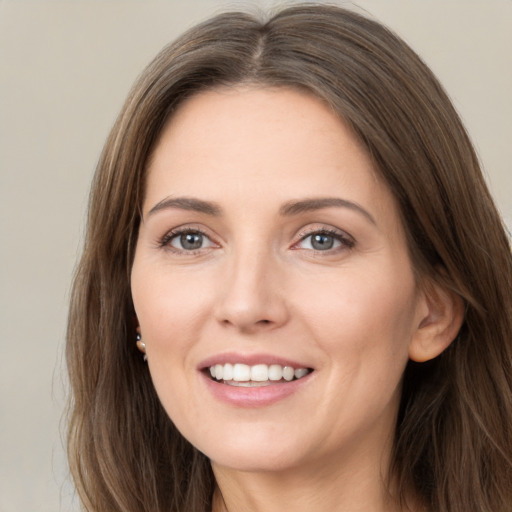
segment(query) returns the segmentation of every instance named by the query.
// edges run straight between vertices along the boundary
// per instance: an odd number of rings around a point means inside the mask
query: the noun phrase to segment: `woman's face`
[[[289,89],[238,88],[203,92],[184,102],[163,131],[150,163],[142,219],[132,273],[133,299],[155,388],[167,413],[185,437],[212,460],[214,466],[253,471],[282,470],[343,460],[375,465],[390,448],[399,401],[401,377],[408,358],[409,348],[428,309],[423,294],[417,290],[402,228],[393,197],[374,172],[371,161],[350,130],[317,98]]]

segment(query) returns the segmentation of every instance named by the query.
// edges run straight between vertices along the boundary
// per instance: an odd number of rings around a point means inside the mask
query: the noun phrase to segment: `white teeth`
[[[293,380],[294,376],[294,368],[293,368],[289,366],[285,366],[283,369],[283,377],[286,381],[290,381]]]
[[[228,363],[224,365],[223,370],[223,374],[222,378],[225,380],[232,380],[233,378],[233,365]]]
[[[268,377],[269,375],[269,380],[274,381],[278,381],[282,379],[283,375],[283,370],[282,366],[274,364],[269,366]]]
[[[257,364],[259,365],[252,366],[250,370],[250,376],[252,381],[263,382],[268,380],[268,366],[264,364]]]
[[[233,368],[233,376],[232,380],[239,381],[247,381],[251,380],[250,375],[250,370],[251,370],[250,366],[243,364],[235,364]],[[223,377],[222,375],[219,377],[216,371],[216,378],[221,381]]]
[[[308,371],[308,370],[304,368],[299,368],[301,369],[297,369],[294,371],[294,375],[296,379],[299,379],[307,375]]]
[[[249,387],[253,385],[268,385],[272,381],[279,381],[283,379],[290,382],[294,379],[299,379],[307,375],[311,371],[306,368],[299,368],[295,369],[290,366],[283,366],[276,364],[269,365],[263,364],[259,364],[251,366],[239,363],[235,364],[226,363],[225,365],[217,364],[209,368],[211,376],[217,380],[222,380],[233,385],[240,385],[245,387]]]

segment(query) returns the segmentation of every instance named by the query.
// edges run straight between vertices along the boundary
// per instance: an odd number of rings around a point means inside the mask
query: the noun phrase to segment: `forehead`
[[[327,138],[331,134],[335,136],[342,132],[345,137],[350,140],[350,145],[366,155],[366,150],[356,135],[327,102],[307,91],[288,87],[272,87],[256,85],[241,85],[229,87],[220,87],[199,92],[184,100],[175,111],[162,131],[161,137],[173,137],[193,128],[195,133],[203,135],[202,143],[214,139],[220,142],[227,138],[232,141],[239,137],[248,137],[259,138],[271,128],[276,131],[282,131],[279,138],[272,137],[276,145],[286,141],[285,135],[289,134],[287,142],[292,143],[300,132],[303,135],[322,134]],[[212,132],[214,127],[222,127],[226,129]]]
[[[164,194],[198,194],[207,199],[218,200],[219,196],[228,197],[229,192],[263,194],[261,199],[284,201],[291,196],[311,195],[330,196],[335,188],[341,192],[346,191],[367,201],[389,201],[390,193],[377,176],[372,162],[362,144],[349,127],[320,99],[301,91],[285,88],[238,87],[210,90],[196,94],[183,102],[163,129],[151,159],[146,194],[148,202],[155,202]]]

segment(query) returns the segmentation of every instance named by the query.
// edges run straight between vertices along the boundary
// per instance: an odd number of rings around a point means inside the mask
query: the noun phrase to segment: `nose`
[[[286,297],[283,272],[275,258],[269,253],[262,251],[254,252],[248,251],[243,254],[239,254],[226,264],[226,272],[221,276],[222,282],[219,286],[220,295],[216,311],[217,320],[225,327],[230,327],[248,334],[271,330],[283,325],[288,321],[289,315]]]

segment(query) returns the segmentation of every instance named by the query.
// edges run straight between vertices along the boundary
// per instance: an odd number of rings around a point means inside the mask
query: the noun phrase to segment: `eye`
[[[192,252],[211,247],[215,245],[207,235],[196,229],[185,229],[187,230],[173,231],[167,234],[161,241],[161,245],[170,247],[178,252]]]
[[[302,236],[301,240],[296,245],[297,248],[324,252],[331,251],[342,248],[350,248],[354,246],[354,241],[345,235],[336,231],[324,230],[319,230]]]

